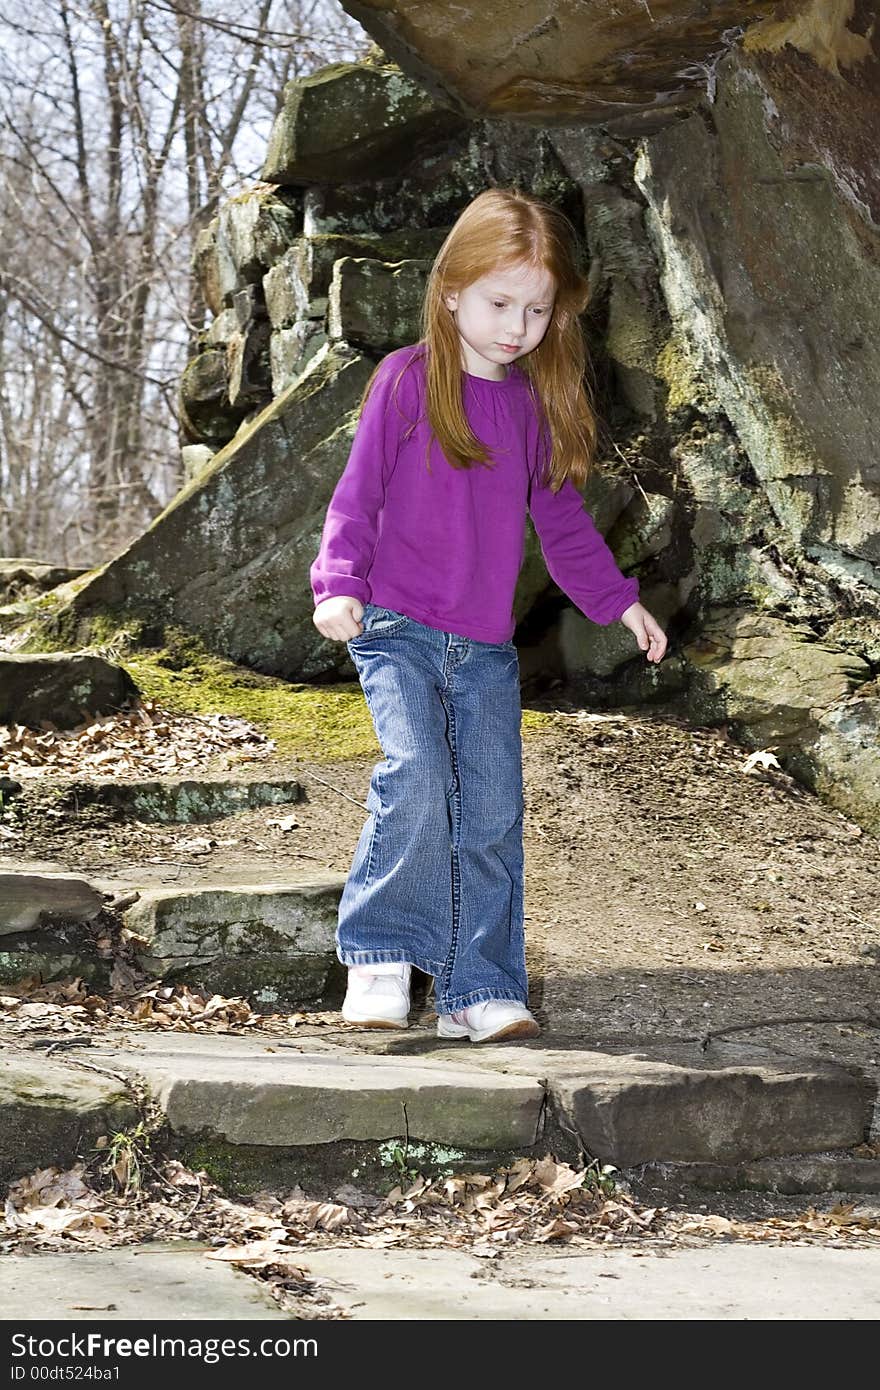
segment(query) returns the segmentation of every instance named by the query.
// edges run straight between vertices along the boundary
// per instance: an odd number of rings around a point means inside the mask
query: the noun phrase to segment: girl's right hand
[[[346,641],[362,633],[363,604],[357,598],[346,596],[333,596],[322,601],[314,608],[313,621],[319,632],[326,638],[337,641]]]

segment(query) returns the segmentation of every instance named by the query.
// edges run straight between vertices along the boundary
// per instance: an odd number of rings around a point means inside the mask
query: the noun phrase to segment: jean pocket
[[[348,639],[350,643],[360,644],[367,640],[384,638],[400,630],[411,621],[409,617],[397,611],[366,602],[363,606],[362,624],[363,631],[352,638]]]

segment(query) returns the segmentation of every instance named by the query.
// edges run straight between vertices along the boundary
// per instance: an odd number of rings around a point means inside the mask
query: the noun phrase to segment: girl
[[[436,259],[426,288],[420,342],[387,354],[368,381],[351,453],[328,508],[319,553],[310,570],[315,625],[326,639],[346,641],[384,754],[373,770],[363,828],[339,906],[336,954],[349,969],[343,1018],[370,1027],[407,1027],[412,965],[434,977],[439,1036],[479,1042],[538,1036],[540,1026],[529,1011],[523,924],[523,800],[520,687],[512,602],[523,557],[526,509],[533,519],[550,575],[588,617],[603,626],[620,619],[652,662],[660,662],[667,644],[662,629],[638,600],[639,581],[622,575],[575,487],[586,479],[595,450],[596,422],[584,391],[585,349],[578,317],[588,301],[587,283],[576,270],[571,225],[560,212],[524,193],[494,187],[478,195],[455,222]]]

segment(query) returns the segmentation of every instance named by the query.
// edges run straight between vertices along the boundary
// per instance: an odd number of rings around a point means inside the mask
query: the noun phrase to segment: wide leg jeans
[[[527,1001],[524,937],[523,792],[519,663],[514,642],[489,644],[431,627],[394,610],[365,603],[362,633],[347,642],[384,757],[373,769],[366,807],[370,814],[361,832],[339,907],[336,954],[346,966],[405,961],[434,977],[437,1012],[449,1013],[489,999]]]

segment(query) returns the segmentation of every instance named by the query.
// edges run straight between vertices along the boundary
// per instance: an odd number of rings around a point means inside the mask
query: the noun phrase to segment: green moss
[[[275,741],[279,753],[329,761],[371,756],[376,750],[376,739],[359,684],[355,683],[321,686],[292,683],[258,673],[216,656],[178,669],[164,661],[162,652],[143,651],[122,661],[145,696],[178,713],[214,714],[222,713],[246,719]]]
[[[50,651],[80,649],[87,645],[119,663],[129,672],[144,698],[154,701],[176,713],[225,714],[247,720],[275,742],[278,754],[329,762],[381,755],[362,689],[357,681],[318,685],[291,682],[252,670],[212,653],[198,636],[172,624],[165,627],[160,648],[141,645],[150,639],[149,625],[141,619],[96,610],[83,620],[67,609],[34,632],[22,651]],[[523,735],[552,725],[552,715],[523,710]]]
[[[532,1151],[483,1150],[461,1151],[431,1143],[410,1145],[403,1136],[384,1141],[366,1140],[345,1140],[313,1145],[277,1146],[235,1145],[210,1134],[184,1138],[169,1136],[170,1155],[180,1158],[190,1170],[204,1171],[227,1194],[249,1195],[262,1189],[283,1194],[298,1184],[311,1195],[330,1194],[343,1182],[352,1183],[383,1196],[415,1169],[430,1177],[451,1172],[491,1172],[524,1156],[538,1156]]]
[[[666,383],[668,390],[667,408],[670,412],[689,407],[700,407],[704,402],[704,388],[696,372],[692,361],[679,342],[674,337],[670,337],[656,356],[655,367],[658,376]]]
[[[322,685],[295,683],[263,674],[210,653],[198,637],[179,628],[168,627],[163,649],[141,649],[120,659],[144,695],[176,712],[204,714],[223,713],[246,719],[275,741],[279,753],[322,761],[374,757],[381,753],[361,687],[356,681]],[[542,712],[523,710],[523,732],[536,731],[553,724],[552,716]]]

